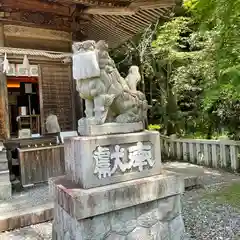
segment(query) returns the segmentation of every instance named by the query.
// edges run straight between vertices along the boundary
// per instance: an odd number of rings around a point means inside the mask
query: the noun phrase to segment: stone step
[[[7,157],[6,152],[0,152],[0,162],[4,162],[7,161]]]
[[[5,158],[7,157],[6,152],[7,151],[0,151],[0,159]]]
[[[20,192],[14,192],[11,198],[7,200],[0,201],[0,232],[14,229],[43,222],[52,220],[53,216],[53,198],[49,196],[48,188],[48,184],[40,184],[34,187],[25,189]]]
[[[7,182],[0,182],[0,200],[6,200],[6,201],[11,198],[12,193],[12,189],[11,182],[9,181],[5,181]]]
[[[30,207],[26,209],[22,209],[18,211],[16,211],[6,212],[0,215],[0,232],[11,230],[27,226],[44,222],[49,221],[53,219],[53,202],[33,207]]]
[[[203,183],[202,179],[204,175],[204,171],[195,166],[190,164],[185,166],[183,163],[179,162],[168,162],[163,164],[163,168],[164,170],[172,172],[183,178],[184,180],[185,189],[189,189],[194,187],[198,187],[203,185]]]
[[[199,177],[195,176],[181,176],[184,178],[184,182],[185,190],[190,189],[195,187],[199,187],[203,185],[202,184]]]
[[[10,180],[9,170],[3,170],[5,171],[0,171],[0,182],[9,182]]]
[[[0,159],[0,171],[8,170],[8,162],[6,161],[4,161]]]

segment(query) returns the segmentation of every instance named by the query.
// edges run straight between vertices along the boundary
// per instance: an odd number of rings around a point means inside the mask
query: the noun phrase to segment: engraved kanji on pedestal
[[[96,151],[94,151],[93,156],[95,160],[96,164],[94,172],[96,175],[96,173],[98,174],[98,178],[101,179],[103,175],[103,179],[104,178],[108,176],[111,176],[111,172],[110,165],[111,165],[110,160],[110,152],[109,148],[103,147],[98,146]]]
[[[128,152],[129,150],[129,154],[128,158],[131,160],[132,164],[132,167],[138,167],[138,168],[140,172],[143,171],[143,167],[147,165],[148,164],[151,168],[154,164],[154,161],[152,160],[151,145],[145,145],[141,142],[138,142],[136,146],[129,147]]]
[[[144,167],[148,165],[152,168],[155,162],[152,159],[152,146],[143,144],[142,142],[138,142],[135,146],[131,146],[126,150],[118,145],[115,145],[113,153],[111,153],[109,147],[104,147],[98,146],[96,150],[93,153],[93,157],[95,160],[95,167],[94,174],[97,174],[99,179],[109,177],[116,172],[118,168],[123,173],[133,168],[137,167],[140,172],[143,171]],[[125,152],[128,152],[128,162],[124,163],[123,159],[125,155]]]
[[[118,145],[116,145],[115,148],[115,153],[114,151],[111,155],[111,159],[112,159],[116,160],[114,161],[114,165],[111,171],[112,174],[116,172],[117,168],[120,167],[118,168],[122,171],[120,172],[125,172],[128,167],[127,165],[123,163],[121,159],[123,159],[125,150]]]

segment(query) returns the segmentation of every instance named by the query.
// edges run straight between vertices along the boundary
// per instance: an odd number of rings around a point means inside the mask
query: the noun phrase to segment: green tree
[[[188,0],[184,4],[193,15],[197,21],[201,22],[200,29],[203,32],[210,31],[215,32],[214,42],[215,44],[214,57],[217,80],[213,86],[205,91],[206,96],[204,103],[204,110],[207,112],[211,119],[213,119],[230,132],[234,138],[239,138],[239,127],[240,122],[239,117],[240,112],[239,107],[240,85],[240,13],[239,15],[240,7],[240,0],[196,0],[192,1]]]
[[[204,90],[214,83],[216,81],[216,77],[213,58],[214,54],[214,32],[205,32],[204,34],[199,32],[195,21],[188,17],[176,17],[159,28],[158,36],[153,45],[158,62],[166,72],[166,88],[168,92],[167,106],[168,112],[166,110],[167,120],[172,122],[172,125],[177,126],[174,133],[189,134],[190,132],[203,131],[207,131],[212,128],[206,122],[205,116],[202,112],[202,103],[204,96]]]

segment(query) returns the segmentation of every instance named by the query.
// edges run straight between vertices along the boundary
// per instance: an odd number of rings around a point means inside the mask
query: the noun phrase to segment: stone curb
[[[49,203],[37,207],[21,210],[23,211],[19,211],[8,213],[6,213],[2,216],[0,216],[0,232],[2,232],[19,228],[35,224],[44,222],[49,221],[53,219],[53,203]]]

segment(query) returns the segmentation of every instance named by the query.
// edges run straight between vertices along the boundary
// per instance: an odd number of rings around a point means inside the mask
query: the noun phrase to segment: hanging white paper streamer
[[[28,70],[30,69],[30,66],[29,61],[26,54],[25,56],[24,54],[23,64],[23,68],[24,68]]]
[[[23,67],[27,72],[28,76],[30,76],[30,66],[29,61],[27,57],[27,55],[24,55],[23,63]]]
[[[5,52],[5,55],[4,60],[2,64],[3,64],[3,73],[8,73],[10,69],[10,65],[8,59],[7,60],[7,55]]]

